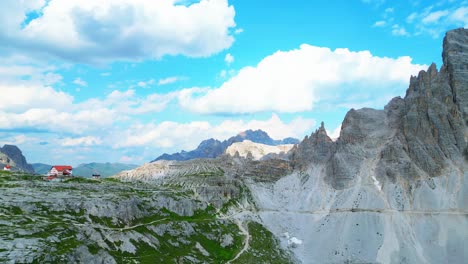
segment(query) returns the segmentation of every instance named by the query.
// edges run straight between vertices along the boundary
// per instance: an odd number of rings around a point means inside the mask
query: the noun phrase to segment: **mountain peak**
[[[0,149],[0,154],[4,154],[0,156],[0,164],[3,165],[10,165],[19,170],[27,172],[34,172],[34,171],[31,165],[27,163],[26,159],[23,155],[21,150],[15,145],[12,145],[6,144],[1,148]]]
[[[255,130],[249,129],[240,133],[235,136],[221,142],[221,141],[212,138],[202,141],[195,150],[189,151],[182,151],[177,153],[171,154],[164,154],[160,156],[151,162],[162,160],[176,160],[181,161],[194,159],[199,158],[215,158],[223,154],[228,147],[235,143],[244,141],[245,140],[249,140],[253,142],[267,145],[274,146],[286,144],[295,144],[299,143],[299,140],[292,138],[286,138],[282,140],[275,140],[270,137],[266,132],[260,129]]]

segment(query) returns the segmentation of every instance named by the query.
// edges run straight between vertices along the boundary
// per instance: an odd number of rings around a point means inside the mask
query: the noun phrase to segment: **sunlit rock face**
[[[274,146],[258,143],[253,142],[249,140],[245,140],[241,142],[234,143],[226,149],[225,153],[231,156],[235,156],[236,152],[242,157],[246,158],[251,155],[252,159],[259,160],[271,154],[275,154],[279,155],[282,153],[287,153],[295,145],[291,144],[278,145]]]
[[[434,64],[426,71],[421,71],[417,77],[412,77],[405,98],[394,98],[381,110],[368,109],[350,110],[344,119],[340,137],[333,143],[326,134],[325,129],[321,128],[294,148],[290,154],[294,173],[274,183],[253,183],[249,185],[263,222],[281,239],[284,246],[289,246],[290,236],[301,240],[302,244],[291,247],[300,262],[307,263],[363,263],[462,263],[467,260],[468,224],[467,144],[468,132],[468,29],[456,29],[448,32],[444,40],[443,59],[444,65],[438,70]]]

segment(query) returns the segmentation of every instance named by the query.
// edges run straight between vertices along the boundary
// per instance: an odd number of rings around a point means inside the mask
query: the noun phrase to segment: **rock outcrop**
[[[303,169],[307,167],[312,163],[320,163],[328,160],[334,148],[333,140],[328,136],[322,121],[320,128],[315,131],[310,137],[306,136],[303,141],[293,147],[289,154],[290,158],[295,169]]]
[[[30,173],[34,173],[34,169],[31,165],[27,163],[26,159],[23,155],[21,151],[17,146],[13,145],[4,145],[0,150],[0,164],[1,168],[0,169],[3,169],[3,166],[7,165],[11,166],[13,170],[18,170]]]

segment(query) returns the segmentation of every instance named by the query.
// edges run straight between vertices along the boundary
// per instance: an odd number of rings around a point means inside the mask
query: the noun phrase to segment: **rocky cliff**
[[[17,146],[11,145],[4,145],[0,150],[0,164],[1,168],[0,169],[3,169],[3,166],[8,165],[12,166],[13,171],[14,170],[18,170],[26,172],[33,173],[34,172],[33,167],[29,164],[27,162],[21,151]]]
[[[249,184],[262,220],[279,237],[286,232],[304,243],[292,249],[303,263],[318,263],[325,259],[331,263],[463,263],[467,260],[466,247],[468,232],[468,167],[466,159],[467,148],[468,54],[468,29],[458,29],[446,33],[443,50],[443,64],[439,72],[434,64],[417,76],[412,77],[405,98],[393,98],[382,110],[367,109],[349,110],[343,122],[340,137],[333,143],[327,135],[323,126],[293,149],[290,154],[292,166],[296,171],[274,183],[266,185]],[[282,237],[283,246],[288,246],[288,238]]]
[[[218,157],[224,153],[228,147],[237,142],[241,142],[245,140],[249,140],[253,142],[274,146],[278,145],[289,144],[294,144],[299,143],[299,140],[292,138],[286,138],[282,140],[275,140],[270,137],[267,133],[261,130],[247,130],[239,134],[224,141],[220,141],[215,139],[209,139],[202,141],[196,149],[191,151],[183,151],[178,153],[170,154],[163,154],[151,162],[154,162],[160,160],[171,160],[182,161],[200,158],[214,158]]]

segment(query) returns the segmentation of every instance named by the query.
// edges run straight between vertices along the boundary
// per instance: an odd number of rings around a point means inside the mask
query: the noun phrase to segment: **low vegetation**
[[[223,211],[195,198],[193,190],[140,183],[126,183],[112,178],[97,180],[76,177],[60,182],[43,181],[41,177],[31,175],[0,172],[0,188],[2,192],[0,201],[0,262],[42,263],[59,262],[79,262],[85,259],[113,259],[118,263],[183,263],[197,261],[209,263],[225,263],[235,258],[244,247],[245,237],[234,220],[224,215],[230,207],[236,207],[240,201],[233,199],[224,205]],[[257,263],[266,261],[270,263],[287,263],[287,254],[282,251],[273,236],[261,224],[251,223],[247,226],[251,235],[250,248],[239,256],[236,263]],[[188,177],[220,177],[217,171],[217,175],[191,175]],[[243,189],[242,194],[247,195],[247,191]]]

